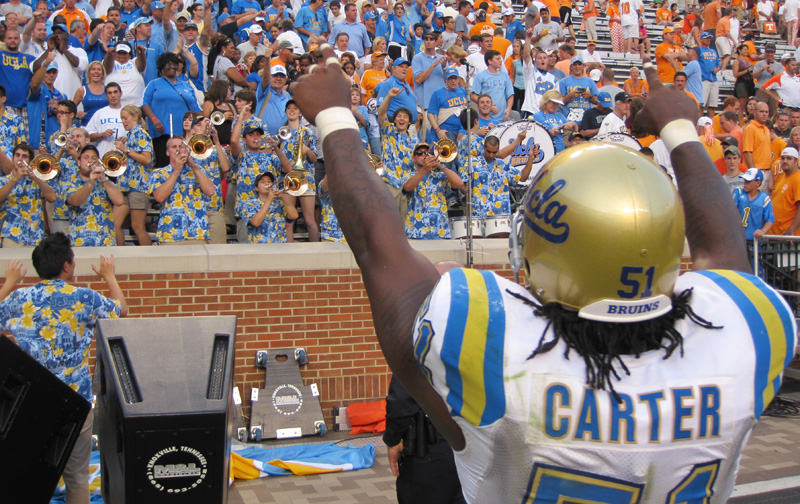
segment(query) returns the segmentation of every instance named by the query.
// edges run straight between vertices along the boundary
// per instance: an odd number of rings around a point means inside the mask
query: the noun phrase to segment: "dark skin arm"
[[[689,245],[694,270],[717,269],[728,269],[750,272],[751,268],[747,260],[745,239],[740,217],[734,205],[730,204],[730,193],[701,143],[697,142],[687,142],[672,150],[671,157],[677,180],[678,188],[686,217],[686,235]],[[696,125],[697,115],[697,105],[686,94],[671,86],[665,86],[659,81],[656,67],[646,67],[651,58],[644,56],[645,73],[650,84],[650,96],[635,122],[651,134],[660,134],[663,127],[673,120],[688,119]],[[707,222],[715,222],[716,226],[708,226]]]
[[[438,280],[439,275],[433,264],[409,245],[395,204],[385,184],[374,173],[360,144],[360,136],[357,130],[339,130],[325,137],[323,146],[329,171],[327,175],[332,201],[344,233],[362,272],[364,284],[369,297],[376,331],[382,350],[393,372],[407,390],[414,391],[414,398],[427,413],[454,449],[459,450],[466,445],[460,428],[451,417],[444,401],[426,380],[413,354],[410,336],[417,311]],[[350,108],[350,85],[337,64],[326,68],[318,67],[310,76],[304,76],[292,86],[291,93],[296,99],[304,116],[313,123],[319,111],[334,106]],[[336,56],[327,44],[322,51],[325,59]],[[361,194],[360,198],[353,198],[353,194]],[[318,89],[326,89],[326,93],[320,93]]]

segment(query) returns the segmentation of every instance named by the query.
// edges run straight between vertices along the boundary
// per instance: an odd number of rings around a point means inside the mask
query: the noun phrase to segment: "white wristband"
[[[319,131],[322,143],[329,134],[339,130],[350,129],[357,131],[359,130],[355,117],[350,109],[343,107],[332,107],[319,112],[316,117],[315,123]]]
[[[685,119],[678,119],[670,122],[662,128],[660,136],[668,150],[671,152],[676,148],[684,143],[695,142],[700,143],[696,128],[692,121]]]

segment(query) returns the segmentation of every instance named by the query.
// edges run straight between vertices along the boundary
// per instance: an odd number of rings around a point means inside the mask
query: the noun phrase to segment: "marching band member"
[[[115,149],[127,155],[127,169],[117,178],[117,183],[123,195],[124,203],[114,207],[114,216],[117,243],[121,245],[126,243],[122,226],[126,217],[130,212],[131,227],[137,238],[139,245],[144,246],[150,246],[152,241],[145,227],[147,209],[151,198],[147,192],[149,171],[152,166],[153,156],[153,147],[151,138],[145,129],[147,125],[144,119],[140,108],[134,105],[125,105],[120,112],[120,118],[127,134],[124,138],[118,138],[115,142]]]
[[[90,143],[89,134],[85,128],[79,127],[72,130],[65,145],[59,148],[55,155],[59,162],[59,171],[56,177],[52,179],[50,183],[58,195],[53,205],[52,221],[50,225],[51,233],[61,232],[69,236],[70,209],[66,201],[66,188],[77,183],[79,172],[78,161],[81,149]]]
[[[413,239],[449,239],[451,235],[448,222],[447,203],[445,192],[448,185],[454,189],[459,190],[463,189],[463,183],[458,174],[441,163],[437,157],[430,152],[430,146],[426,143],[420,143],[415,146],[413,153],[414,174],[405,175],[402,179],[402,192],[409,194],[408,210],[405,216],[405,229],[407,237]]]
[[[223,211],[222,188],[222,176],[230,171],[230,164],[225,150],[220,141],[218,130],[210,125],[210,119],[199,116],[194,121],[190,131],[192,135],[210,135],[210,139],[213,145],[206,144],[205,148],[211,152],[204,152],[208,157],[197,156],[195,162],[212,182],[214,186],[214,195],[207,199],[207,214],[210,238],[208,243],[217,244],[227,244],[227,231]]]
[[[298,108],[294,100],[289,100],[286,104],[285,111],[287,119],[286,125],[291,129],[291,137],[286,141],[281,142],[281,149],[288,159],[292,162],[293,166],[302,164],[302,170],[306,177],[308,185],[308,189],[303,195],[299,196],[301,208],[308,233],[308,241],[315,242],[320,241],[319,228],[314,217],[316,186],[314,178],[314,165],[317,159],[317,155],[314,151],[315,138],[313,129],[301,124],[301,116]],[[287,223],[287,242],[293,242],[293,228],[294,222]],[[296,205],[297,197],[289,195],[286,199],[288,206]],[[299,154],[301,161],[297,159],[298,153],[298,145],[302,135],[302,143]]]
[[[64,193],[69,209],[70,238],[74,246],[116,246],[113,206],[124,204],[124,198],[118,187],[105,174],[101,163],[98,149],[92,145],[87,145],[81,148],[78,160],[79,173],[75,182],[69,181],[65,182]]]
[[[241,209],[242,219],[246,222],[248,239],[248,243],[287,243],[287,229],[286,220],[296,220],[299,215],[295,206],[286,192],[280,190],[275,181],[275,175],[268,171],[259,174],[255,180],[255,197],[242,202]]]
[[[30,246],[34,246],[45,236],[44,215],[42,198],[53,203],[56,199],[56,192],[48,183],[42,180],[33,173],[28,165],[34,156],[33,148],[25,143],[20,143],[14,147],[11,160],[13,167],[10,174],[0,177],[0,210],[3,214],[1,232],[3,248]],[[9,171],[6,164],[3,171]]]

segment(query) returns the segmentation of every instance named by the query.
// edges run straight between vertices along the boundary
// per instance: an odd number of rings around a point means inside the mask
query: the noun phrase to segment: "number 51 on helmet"
[[[532,294],[542,303],[556,302],[587,319],[609,322],[636,322],[657,317],[671,310],[671,297],[679,271],[684,245],[684,213],[678,193],[666,173],[649,158],[629,148],[610,143],[588,143],[565,150],[552,159],[533,180],[518,214],[511,240],[512,269],[523,269]]]

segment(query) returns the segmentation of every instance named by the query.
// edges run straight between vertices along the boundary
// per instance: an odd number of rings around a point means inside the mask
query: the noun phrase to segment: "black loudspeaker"
[[[1,500],[10,504],[49,503],[84,423],[91,410],[91,404],[6,337],[0,335],[0,484]]]
[[[232,389],[234,361],[236,318],[230,317],[107,319],[98,322],[96,381],[98,435],[101,455],[102,490],[105,501],[117,504],[152,504],[167,503],[218,504],[227,502],[233,407]]]

